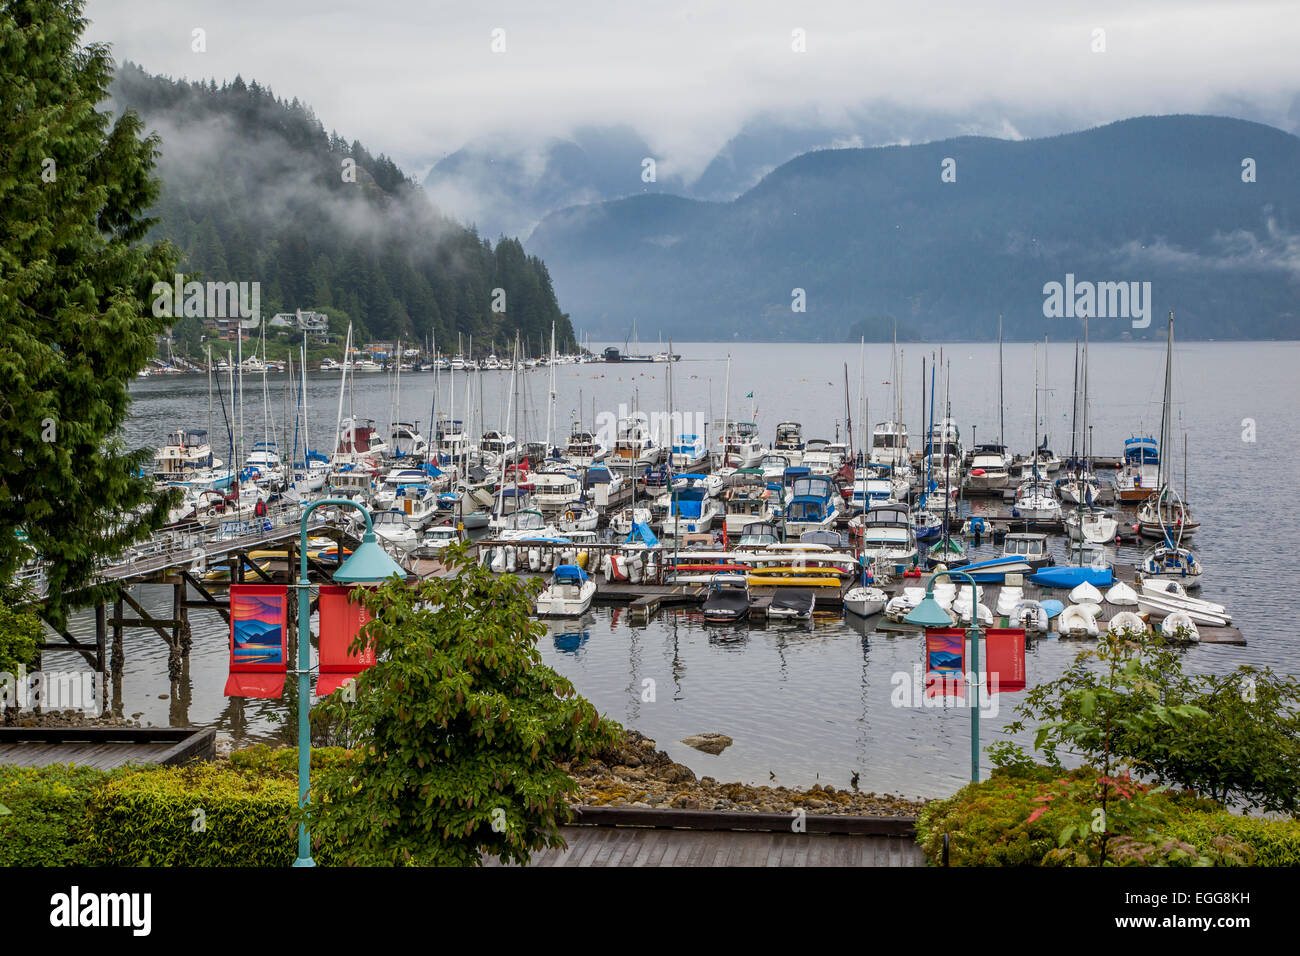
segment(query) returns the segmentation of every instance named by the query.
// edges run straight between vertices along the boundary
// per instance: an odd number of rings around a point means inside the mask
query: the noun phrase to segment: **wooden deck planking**
[[[910,837],[807,833],[803,834],[747,831],[665,829],[644,827],[572,826],[561,829],[569,847],[564,850],[545,850],[533,856],[530,866],[694,866],[717,867],[781,866],[924,866],[923,853]],[[495,858],[487,858],[484,865],[501,866]]]

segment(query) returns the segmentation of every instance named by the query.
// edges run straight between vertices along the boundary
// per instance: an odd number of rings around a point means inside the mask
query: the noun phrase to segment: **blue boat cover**
[[[587,580],[587,576],[583,570],[576,565],[565,564],[556,566],[553,572],[553,579],[557,582],[574,582],[581,583]]]
[[[1089,567],[1059,566],[1044,568],[1029,576],[1028,581],[1046,587],[1062,589],[1073,588],[1085,582],[1098,587],[1108,587],[1113,583],[1114,575],[1111,567],[1099,569]]]

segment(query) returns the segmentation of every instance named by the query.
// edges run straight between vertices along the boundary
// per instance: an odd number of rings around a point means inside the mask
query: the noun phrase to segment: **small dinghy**
[[[1102,599],[1102,594],[1093,584],[1085,582],[1072,589],[1069,596],[1071,600],[1077,604],[1090,603],[1099,603]]]
[[[580,616],[589,609],[596,592],[596,585],[581,568],[572,564],[561,564],[554,569],[549,585],[539,595],[536,602],[537,616],[571,617]]]
[[[811,618],[815,604],[815,594],[813,590],[780,588],[773,597],[767,613],[770,618],[783,618],[806,619]]]
[[[1077,637],[1097,637],[1099,633],[1099,628],[1096,621],[1096,611],[1097,605],[1093,604],[1069,605],[1061,613],[1058,620],[1057,629],[1062,636]]]
[[[1049,628],[1049,617],[1047,612],[1040,602],[1030,600],[1026,602],[1022,600],[1015,605],[1008,617],[1012,626],[1024,628],[1027,633],[1046,633]]]
[[[906,616],[918,606],[925,594],[925,589],[917,587],[905,587],[902,594],[896,596],[889,600],[884,611],[886,618],[891,621],[898,623],[903,623]]]
[[[1145,633],[1148,629],[1147,625],[1137,613],[1130,611],[1122,611],[1114,615],[1108,623],[1107,629],[1112,635],[1127,631],[1139,634]]]
[[[1118,582],[1106,592],[1105,598],[1108,603],[1119,606],[1138,606],[1138,593],[1130,586],[1122,582]]]
[[[1167,642],[1200,642],[1199,630],[1191,615],[1185,611],[1175,611],[1164,618],[1161,624],[1161,633]]]
[[[878,614],[884,610],[889,600],[889,594],[880,588],[863,586],[850,589],[843,597],[843,604],[846,611],[860,617],[867,617]]]
[[[706,622],[719,623],[727,623],[739,621],[747,617],[750,609],[750,596],[747,576],[743,574],[727,573],[714,575],[710,583],[710,590],[703,603],[702,608]]]
[[[959,623],[970,624],[972,616],[971,611],[971,596],[969,588],[960,590],[952,605],[952,612],[957,616]],[[976,606],[976,617],[979,626],[993,626],[993,615],[990,608],[979,602]]]

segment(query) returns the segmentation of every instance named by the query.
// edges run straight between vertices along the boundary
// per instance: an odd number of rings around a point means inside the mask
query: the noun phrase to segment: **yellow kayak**
[[[751,586],[786,586],[809,587],[841,587],[841,581],[838,576],[830,577],[757,575],[749,574],[746,579]]]

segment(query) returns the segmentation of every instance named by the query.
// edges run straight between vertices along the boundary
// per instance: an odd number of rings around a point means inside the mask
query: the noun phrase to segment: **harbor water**
[[[969,778],[969,714],[961,707],[900,706],[901,688],[923,661],[923,639],[916,634],[887,634],[828,613],[804,624],[755,623],[718,629],[692,610],[664,610],[644,626],[630,627],[625,609],[600,605],[580,621],[548,622],[540,654],[609,716],[646,734],[700,775],[752,783],[847,785],[856,770],[863,790],[925,796],[947,795]],[[1195,342],[1175,345],[1173,441],[1168,458],[1202,526],[1193,543],[1206,568],[1202,597],[1227,605],[1247,645],[1194,645],[1183,652],[1187,670],[1222,673],[1244,663],[1291,671],[1299,645],[1289,587],[1300,577],[1295,496],[1300,480],[1300,415],[1293,400],[1300,343]],[[888,344],[866,346],[867,423],[861,422],[857,344],[674,343],[673,410],[701,420],[756,420],[766,445],[779,421],[801,421],[805,438],[848,439],[850,414],[855,449],[875,422],[893,418],[893,368]],[[145,723],[213,726],[239,743],[284,738],[285,703],[224,698],[228,631],[218,614],[191,611],[194,642],[186,675],[172,696],[165,645],[151,630],[127,630],[124,711]],[[1088,374],[1092,451],[1115,458],[1131,434],[1159,434],[1164,367],[1164,343],[1093,343]],[[557,366],[552,442],[562,442],[575,419],[590,428],[621,409],[667,410],[666,365],[599,364]],[[549,371],[543,366],[521,375],[516,417],[508,418],[510,373],[456,374],[442,373],[435,412],[474,419],[474,432],[503,427],[522,442],[545,440]],[[1000,437],[998,353],[995,343],[945,346],[937,376],[938,418],[949,407],[967,447]],[[209,427],[208,389],[202,375],[155,376],[135,382],[128,441],[157,447],[175,427]],[[428,424],[435,411],[435,373],[402,373],[399,394],[390,373],[360,374],[343,398],[343,413],[372,418],[382,430],[392,419]],[[293,445],[295,394],[286,375],[244,376],[242,411],[226,412],[244,432],[245,449],[269,437],[287,451]],[[1039,346],[1039,433],[1062,458],[1070,454],[1074,340]],[[1034,444],[1034,345],[1008,342],[1002,363],[1005,442],[1019,454]],[[309,374],[310,442],[326,452],[334,439],[339,408],[339,372]],[[921,436],[922,356],[938,358],[939,348],[904,345],[901,393],[914,449]],[[1083,645],[1051,638],[1032,642],[1026,663],[1030,685],[1058,676]],[[1023,693],[1003,693],[981,719],[983,744],[996,741]],[[698,732],[724,732],[736,742],[717,757],[699,753],[676,742]],[[230,459],[226,419],[217,407],[211,429],[215,455]],[[136,593],[150,611],[169,609],[171,589],[143,586]],[[51,654],[45,666],[81,666],[75,655]],[[91,633],[89,614],[73,619],[74,635]],[[1122,545],[1115,558],[1131,564],[1140,550]],[[996,553],[987,539],[978,556]]]

